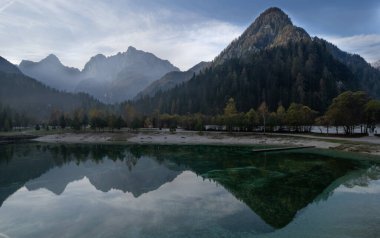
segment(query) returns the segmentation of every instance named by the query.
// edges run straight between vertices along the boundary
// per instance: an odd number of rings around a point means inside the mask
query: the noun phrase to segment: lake
[[[21,144],[0,145],[0,237],[284,237],[377,237],[380,232],[380,163],[368,156],[313,149],[272,153],[251,153],[252,147],[214,146],[167,146],[145,145],[71,145],[27,143]]]

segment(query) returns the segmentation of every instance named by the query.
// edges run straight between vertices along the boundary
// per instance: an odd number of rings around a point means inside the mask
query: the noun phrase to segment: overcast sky
[[[327,0],[323,1],[293,0],[151,0],[0,0],[0,55],[17,64],[23,59],[37,61],[52,53],[56,54],[65,65],[82,68],[90,57],[99,53],[110,55],[127,50],[128,46],[153,53],[159,57],[170,61],[175,65],[185,70],[202,60],[212,60],[232,40],[240,35],[262,11],[271,6],[280,7],[290,16],[295,24],[302,27],[312,35],[322,37],[334,43],[344,50],[362,55],[367,61],[372,62],[380,59],[380,0]]]

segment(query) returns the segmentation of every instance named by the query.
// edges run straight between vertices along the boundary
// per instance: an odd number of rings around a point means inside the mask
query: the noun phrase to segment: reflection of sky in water
[[[269,234],[264,234],[258,237],[273,238],[333,238],[378,238],[380,233],[380,208],[379,204],[380,198],[380,194],[372,194],[344,193],[335,192],[328,200],[311,204],[304,209],[288,226]]]
[[[188,231],[202,233],[207,237],[218,236],[232,231],[243,233],[255,229],[259,232],[267,232],[273,230],[267,225],[243,203],[237,200],[222,187],[213,182],[205,180],[186,170],[176,178],[173,182],[162,185],[159,189],[142,195],[136,199],[131,193],[124,193],[114,189],[106,193],[101,192],[95,189],[87,178],[70,183],[60,197],[45,189],[40,189],[33,191],[29,191],[24,187],[19,190],[5,202],[0,210],[0,230],[13,237],[46,237],[46,233],[50,237],[79,237],[85,233],[87,237],[124,236],[133,237],[137,236],[141,237],[145,235],[152,237],[157,237],[161,234],[168,234],[182,236]],[[239,221],[239,227],[235,230],[234,222],[241,217],[247,221]],[[213,230],[214,234],[205,231]]]
[[[342,185],[333,192],[342,193],[350,193],[369,194],[380,194],[380,180],[375,180],[377,181],[370,181],[368,185],[369,186],[362,186],[356,185],[353,187],[347,187],[346,185]],[[380,202],[379,200],[379,204],[380,206]]]
[[[379,192],[380,180],[372,181],[365,187],[355,186],[351,188],[344,185],[339,186],[327,200],[312,203],[299,212],[298,216],[287,226],[275,231],[267,225],[243,203],[239,201],[217,183],[205,180],[189,171],[184,171],[170,183],[164,184],[156,190],[143,194],[137,198],[131,193],[113,189],[105,193],[96,189],[86,177],[68,184],[64,192],[59,196],[50,191],[43,188],[31,191],[24,187],[20,189],[5,201],[0,210],[0,229],[4,236],[17,237],[159,237],[182,237],[186,234],[190,234],[194,237],[219,237],[223,235],[227,237],[250,237],[248,231],[255,233],[254,237],[307,237],[311,238],[328,237],[377,237],[380,221]]]
[[[337,238],[341,237],[348,238],[375,238],[379,237],[380,231],[380,190],[379,167],[374,166],[365,171],[360,176],[344,181],[346,182],[333,190],[329,197],[310,204],[305,208],[299,212],[299,214],[288,226],[269,234],[264,234],[260,237],[272,238],[277,237],[285,238],[289,237],[296,238],[317,238],[326,237]]]
[[[252,237],[378,237],[380,220],[380,170],[376,163],[359,163],[349,160],[342,160],[316,153],[288,153],[252,158],[252,154],[240,149],[213,147],[134,147],[130,148],[109,146],[46,147],[25,145],[26,153],[18,153],[23,147],[15,147],[16,154],[9,153],[9,160],[0,160],[0,237],[7,235],[13,237]]]

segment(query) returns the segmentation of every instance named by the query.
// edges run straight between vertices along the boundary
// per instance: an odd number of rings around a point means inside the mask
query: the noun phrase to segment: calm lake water
[[[32,144],[0,145],[0,237],[209,237],[380,237],[380,164],[362,155],[346,154],[320,150],[309,150],[275,153],[253,154],[250,147],[182,146],[157,146],[87,145],[56,145]]]

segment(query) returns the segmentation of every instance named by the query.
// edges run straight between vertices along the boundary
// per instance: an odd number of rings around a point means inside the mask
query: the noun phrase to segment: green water
[[[30,144],[0,145],[0,237],[356,237],[380,237],[380,165],[377,160],[361,155],[338,153],[330,151],[310,150],[254,154],[249,147],[185,146],[166,146],[76,145]]]

